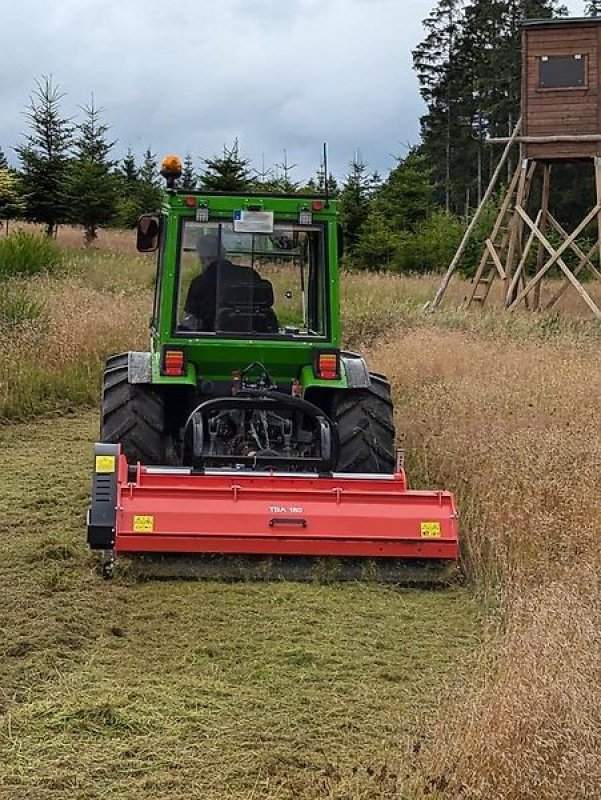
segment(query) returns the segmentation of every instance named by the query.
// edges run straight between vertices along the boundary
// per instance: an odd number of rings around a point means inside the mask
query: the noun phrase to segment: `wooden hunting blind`
[[[541,20],[528,20],[523,23],[521,116],[510,138],[487,140],[491,145],[504,144],[505,148],[482,200],[429,307],[433,309],[439,305],[484,209],[492,197],[515,147],[519,147],[518,165],[506,188],[495,222],[486,243],[464,306],[484,305],[496,278],[502,279],[505,308],[511,312],[523,304],[531,310],[552,309],[568,288],[575,290],[596,318],[601,320],[601,310],[590,294],[590,284],[581,282],[585,274],[601,282],[601,269],[594,263],[601,255],[601,18],[558,18]],[[550,206],[552,165],[558,162],[588,162],[595,167],[596,203],[571,232],[566,231],[555,217]],[[558,271],[562,280],[544,296],[542,292],[543,282]],[[589,241],[592,228],[595,232],[592,248]],[[540,189],[530,194],[536,180]],[[570,266],[565,262],[568,254],[572,260]]]
[[[525,157],[540,160],[571,160],[594,157],[600,154],[601,134],[601,96],[599,84],[601,80],[601,18],[569,19],[561,19],[528,21],[524,23],[522,38],[522,135],[525,140]],[[528,141],[532,138],[550,140],[541,142]]]

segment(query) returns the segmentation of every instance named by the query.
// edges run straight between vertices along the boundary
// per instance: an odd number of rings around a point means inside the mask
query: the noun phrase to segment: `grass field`
[[[97,432],[97,415],[88,413],[0,429],[0,471],[9,478],[3,487],[0,514],[5,545],[1,573],[6,592],[2,610],[3,658],[1,664],[0,795],[7,798],[108,798],[340,797],[379,796],[403,783],[402,769],[410,769],[398,746],[418,737],[421,716],[434,713],[447,683],[464,674],[480,636],[475,603],[463,588],[436,592],[400,591],[372,586],[254,585],[170,582],[156,583],[100,582],[83,544],[83,517],[89,485],[90,446]]]
[[[435,277],[344,276],[345,343],[366,352],[371,366],[388,374],[393,384],[399,441],[406,449],[413,484],[453,489],[460,505],[466,585],[437,593],[370,586],[237,585],[172,583],[98,582],[83,542],[91,444],[97,431],[96,397],[102,361],[107,351],[145,344],[153,262],[130,255],[123,233],[116,245],[107,236],[99,253],[72,252],[65,275],[6,286],[3,293],[39,303],[39,311],[0,331],[0,474],[0,530],[5,548],[0,578],[6,589],[0,617],[3,657],[0,667],[0,798],[41,798],[304,798],[438,800],[442,798],[552,800],[596,798],[601,784],[601,574],[599,465],[601,460],[599,325],[586,319],[568,295],[559,314],[504,316],[495,312],[467,314],[453,307],[466,288],[458,282],[444,311],[424,318],[420,309],[435,285]]]

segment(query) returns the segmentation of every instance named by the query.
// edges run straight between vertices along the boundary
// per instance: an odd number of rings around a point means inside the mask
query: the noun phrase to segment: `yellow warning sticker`
[[[421,537],[429,539],[436,539],[441,538],[441,524],[438,522],[421,522]]]
[[[111,455],[100,455],[95,457],[95,472],[98,474],[108,474],[116,472],[116,457]]]
[[[133,520],[133,533],[154,533],[154,516],[146,516],[134,515]]]

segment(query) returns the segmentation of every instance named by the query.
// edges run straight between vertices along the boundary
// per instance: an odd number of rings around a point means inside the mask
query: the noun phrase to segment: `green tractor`
[[[384,376],[370,372],[362,356],[341,349],[339,294],[340,233],[336,201],[299,195],[238,195],[176,189],[181,166],[176,156],[162,162],[168,189],[161,212],[140,217],[137,233],[138,251],[158,254],[149,352],[127,352],[107,359],[102,388],[101,442],[97,444],[92,504],[88,519],[89,546],[102,552],[103,574],[111,576],[115,552],[275,555],[455,559],[457,555],[454,507],[440,502],[443,494],[408,492],[402,466],[397,456],[390,387]]]
[[[143,252],[159,251],[149,353],[130,352],[110,358],[105,371],[102,407],[102,441],[120,443],[129,461],[153,465],[190,461],[197,465],[241,462],[297,470],[304,460],[319,461],[324,454],[321,432],[314,419],[322,415],[333,422],[327,453],[331,461],[333,440],[338,438],[333,468],[339,472],[393,473],[395,465],[395,437],[389,384],[382,376],[370,373],[362,357],[340,350],[339,269],[340,237],[336,202],[298,196],[237,196],[169,190],[161,214],[141,217],[138,229],[138,249]],[[210,400],[222,401],[221,412],[212,416],[202,443],[194,439],[194,425],[185,426],[193,409]],[[257,413],[228,408],[224,399],[238,396],[252,390]],[[276,398],[277,406],[261,409],[262,400]]]

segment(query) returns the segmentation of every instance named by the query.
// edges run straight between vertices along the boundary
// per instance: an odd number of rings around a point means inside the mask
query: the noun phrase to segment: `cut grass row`
[[[88,501],[91,444],[97,432],[97,415],[90,413],[0,428],[0,471],[4,477],[0,503],[0,530],[4,541],[0,580],[5,588],[0,628],[0,797],[12,800],[211,800],[260,798],[265,800],[392,797],[407,784],[413,747],[418,743],[423,722],[435,716],[445,684],[462,676],[467,681],[480,634],[475,604],[464,588],[424,592],[356,584],[340,586],[163,582],[100,581],[86,552],[83,513]]]

